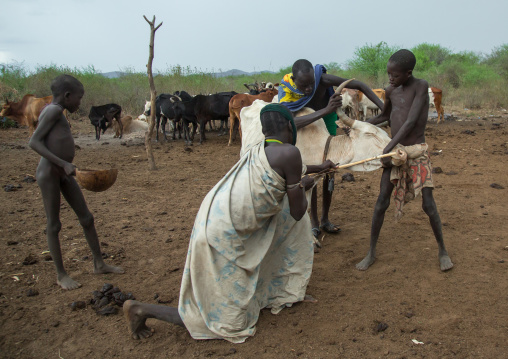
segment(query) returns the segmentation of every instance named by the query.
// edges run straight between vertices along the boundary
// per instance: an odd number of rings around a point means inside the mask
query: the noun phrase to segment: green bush
[[[422,43],[412,48],[411,50],[415,55],[417,59],[417,67],[418,63],[419,57],[423,59],[423,61],[428,63],[434,66],[439,65],[444,62],[451,53],[452,52],[448,49],[436,44]],[[426,65],[422,64],[423,68],[427,68]]]
[[[365,75],[372,80],[376,81],[380,72],[386,72],[386,67],[388,60],[393,53],[397,51],[400,47],[389,47],[386,42],[381,42],[376,45],[366,45],[360,48],[356,48],[353,59],[347,62],[347,66],[350,71],[364,74]]]
[[[492,52],[487,58],[485,62],[486,64],[491,66],[497,70],[505,79],[508,77],[508,44],[504,44],[495,48]]]

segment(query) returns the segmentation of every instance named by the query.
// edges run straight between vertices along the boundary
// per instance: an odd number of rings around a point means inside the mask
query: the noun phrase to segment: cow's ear
[[[279,83],[275,83],[274,86],[274,87],[278,87],[279,85]]]

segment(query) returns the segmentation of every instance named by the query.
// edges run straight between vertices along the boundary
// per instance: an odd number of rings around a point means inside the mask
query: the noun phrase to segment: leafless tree
[[[155,101],[157,93],[155,87],[152,70],[152,66],[154,55],[154,41],[155,33],[159,28],[162,24],[162,21],[158,26],[154,27],[155,21],[155,14],[151,22],[144,16],[143,16],[150,26],[150,36],[149,53],[149,57],[147,67],[147,72],[149,80],[151,96],[151,113],[149,121],[149,128],[147,132],[145,132],[145,146],[147,154],[149,165],[149,170],[157,170],[153,154],[152,144],[151,144],[155,123],[156,112],[155,107]]]

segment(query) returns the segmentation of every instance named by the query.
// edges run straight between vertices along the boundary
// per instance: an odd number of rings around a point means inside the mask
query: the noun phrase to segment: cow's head
[[[5,98],[5,102],[6,103],[2,104],[2,109],[0,113],[0,116],[8,116],[11,112],[11,104],[7,98]]]
[[[274,96],[278,94],[278,89],[275,87],[273,87],[269,89],[266,91],[272,95],[273,94]]]
[[[391,140],[387,133],[381,128],[366,122],[354,120],[345,115],[341,108],[336,111],[341,121],[338,121],[351,128],[349,135],[352,142],[354,157],[350,160],[353,162],[382,154],[383,150]],[[370,171],[380,167],[380,160],[376,160],[352,167],[350,168],[355,171],[361,170]]]
[[[6,104],[3,104],[2,106],[2,110],[0,112],[0,116],[8,116],[10,113],[10,105]]]
[[[144,110],[143,114],[147,116],[150,115],[151,103],[151,101],[146,101],[145,103]]]
[[[278,89],[276,88],[271,88],[266,90],[265,90],[260,97],[260,98],[265,100],[266,101],[271,101],[276,97],[278,93]]]
[[[178,95],[174,95],[170,97],[170,101],[173,103],[178,102],[182,102],[182,101],[181,97],[177,96]]]

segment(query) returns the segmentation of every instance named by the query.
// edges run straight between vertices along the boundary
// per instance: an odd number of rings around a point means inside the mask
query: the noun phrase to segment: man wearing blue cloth
[[[311,114],[295,118],[296,127],[301,128],[323,117],[323,119],[331,136],[335,136],[337,132],[337,118],[336,109],[342,106],[342,100],[340,94],[334,94],[333,86],[338,86],[347,79],[328,74],[325,67],[318,64],[314,67],[308,60],[300,59],[295,62],[292,67],[292,73],[286,74],[280,82],[278,97],[280,104],[284,105],[293,113],[305,107],[311,108],[316,111]],[[315,237],[318,237],[322,229],[329,233],[336,233],[340,231],[340,227],[331,223],[328,217],[333,191],[333,176],[325,176],[323,183],[323,200],[321,221],[318,220],[317,207],[317,191],[315,186],[313,190],[311,202],[311,215],[312,231]],[[347,88],[360,90],[382,110],[384,104],[367,85],[359,81],[353,81],[348,84]]]

